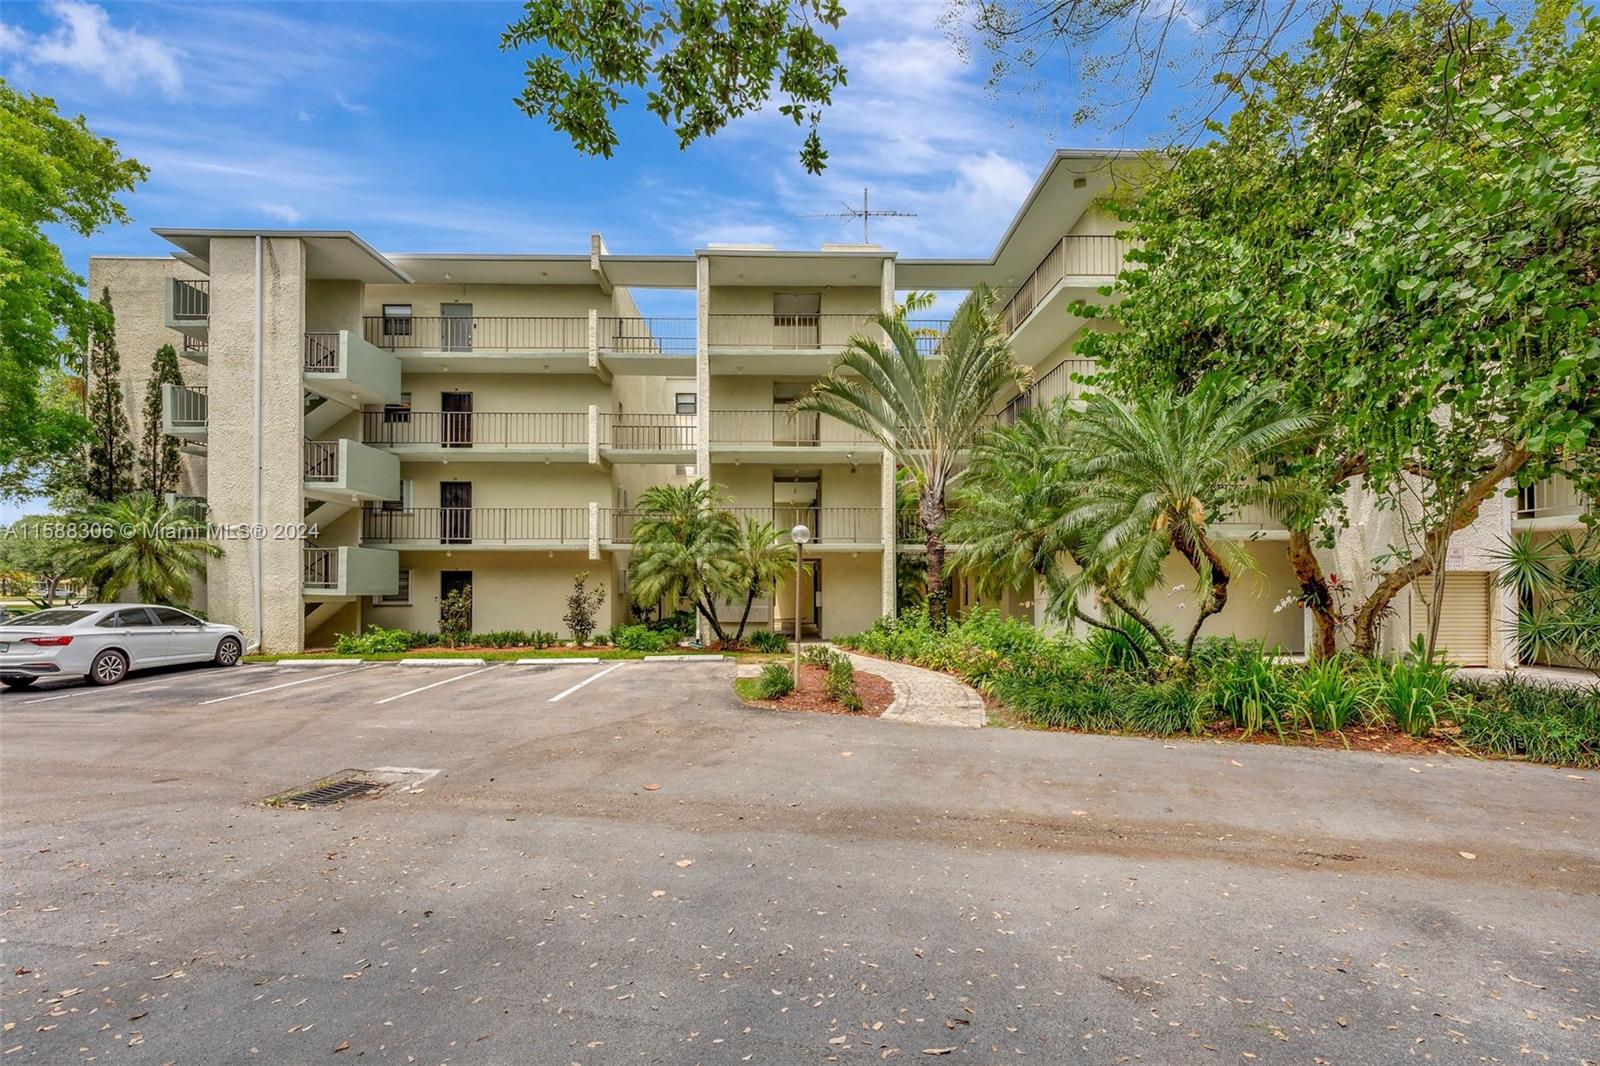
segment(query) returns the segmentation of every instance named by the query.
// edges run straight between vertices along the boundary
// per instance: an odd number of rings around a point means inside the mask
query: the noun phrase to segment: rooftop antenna
[[[856,207],[846,202],[841,201],[843,210],[839,212],[800,216],[810,218],[851,219],[859,219],[862,225],[863,243],[870,243],[870,222],[872,218],[896,217],[909,218],[917,217],[916,213],[893,210],[878,210],[870,208],[870,196],[868,187],[863,187],[862,206]]]

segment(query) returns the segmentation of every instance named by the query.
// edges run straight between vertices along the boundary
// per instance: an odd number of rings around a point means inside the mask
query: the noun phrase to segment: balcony
[[[464,546],[491,548],[546,548],[585,549],[590,543],[591,530],[589,506],[577,507],[412,507],[408,509],[371,506],[362,512],[362,538],[365,543],[422,548],[450,548]]]
[[[400,462],[396,456],[348,439],[333,441],[306,441],[303,445],[303,490],[306,497],[329,502],[343,503],[397,499],[400,495]]]
[[[881,512],[878,508],[860,507],[816,507],[779,505],[764,507],[729,507],[723,508],[742,524],[748,519],[770,522],[786,543],[788,531],[798,524],[805,524],[812,532],[812,540],[806,547],[807,552],[879,550],[882,546]],[[600,522],[601,538],[612,547],[626,547],[632,544],[634,527],[641,516],[640,511],[602,509]]]
[[[209,328],[209,279],[192,280],[168,277],[165,292],[166,323],[168,327],[182,332],[187,335],[203,336]]]
[[[1078,399],[1087,391],[1086,386],[1073,378],[1093,376],[1097,371],[1097,365],[1093,359],[1067,359],[1038,378],[1021,394],[1010,401],[996,418],[1002,424],[1013,425],[1021,411],[1037,407],[1045,407],[1061,398]]]
[[[473,460],[521,460],[541,458],[583,462],[589,457],[589,422],[587,412],[464,412],[422,411],[413,409],[363,412],[363,442],[411,458],[423,457],[448,458],[467,451]]]
[[[1086,292],[1111,284],[1123,266],[1127,243],[1117,236],[1064,236],[1053,246],[1030,275],[1016,288],[1001,314],[1002,327],[1009,333],[1015,333],[1036,309],[1049,300],[1059,286]]]
[[[796,352],[839,351],[854,336],[867,330],[872,324],[872,313],[780,315],[768,314],[709,314],[707,344],[708,351],[761,351]]]
[[[1518,489],[1513,523],[1517,528],[1538,529],[1557,529],[1579,526],[1583,516],[1595,508],[1596,502],[1584,496],[1571,479],[1560,473]]]
[[[208,429],[208,413],[207,394],[205,386],[186,386],[162,384],[162,432],[166,435],[190,440],[205,441]]]
[[[330,548],[303,548],[303,599],[310,601],[340,600],[363,596],[393,595],[399,590],[399,554],[395,551],[349,546]]]
[[[308,391],[345,406],[397,402],[401,392],[401,364],[391,353],[383,351],[347,331],[306,333],[303,339],[302,369],[304,384]]]
[[[596,421],[597,447],[600,454],[613,461],[664,462],[692,462],[698,438],[695,415],[600,412]]]
[[[882,448],[870,435],[847,424],[815,412],[798,412],[786,405],[763,409],[712,411],[710,421],[710,442],[714,458],[722,460],[847,462],[878,461]]]

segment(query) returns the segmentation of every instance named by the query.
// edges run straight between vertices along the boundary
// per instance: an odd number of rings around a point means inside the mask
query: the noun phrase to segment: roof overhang
[[[709,280],[712,285],[853,287],[860,286],[879,287],[882,282],[883,261],[895,258],[895,253],[878,248],[864,248],[843,250],[781,250],[757,248],[710,248],[697,251],[696,255],[708,261]]]
[[[206,229],[153,228],[152,232],[174,244],[179,250],[176,257],[209,273],[211,240],[218,238],[288,238],[300,240],[306,249],[306,277],[315,280],[356,280],[368,283],[409,282],[412,278],[351,231]]]
[[[390,253],[387,258],[405,271],[415,283],[454,283],[544,285],[595,285],[597,281],[592,255],[479,254],[475,253]],[[600,254],[597,258],[604,276],[611,284],[641,288],[694,288],[695,266],[693,256],[639,256]]]

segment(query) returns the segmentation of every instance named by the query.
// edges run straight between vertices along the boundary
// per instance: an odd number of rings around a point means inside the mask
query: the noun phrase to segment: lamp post
[[[802,620],[801,616],[802,566],[803,547],[810,539],[810,530],[805,524],[796,524],[791,531],[791,538],[796,548],[795,591],[795,658],[794,675],[798,687],[800,677]]]

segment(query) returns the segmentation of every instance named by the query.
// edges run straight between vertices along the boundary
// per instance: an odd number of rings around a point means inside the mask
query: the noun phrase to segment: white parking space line
[[[495,669],[496,665],[491,665],[462,674],[459,674],[391,696],[375,701],[374,706],[383,705],[403,698]]]
[[[156,685],[181,683],[188,675],[182,674],[172,674],[154,678],[148,678],[137,682],[120,684],[104,691],[104,696],[113,697],[124,692]],[[198,679],[209,680],[233,679],[248,673],[270,672],[274,667],[268,664],[255,666],[237,667],[223,674],[208,672],[195,675]],[[63,693],[23,700],[23,704],[42,703],[95,692],[102,692],[101,687],[84,683]]]
[[[25,705],[52,701],[69,698],[80,693],[82,689],[78,689],[62,694],[28,699],[21,702]]]
[[[371,668],[366,665],[349,670],[327,673],[320,673],[315,676],[303,678],[298,680],[237,693],[202,701],[200,705],[208,705],[296,686],[329,680],[336,677],[362,671]]]
[[[602,670],[573,685],[552,697],[546,702],[557,702],[577,691],[589,684],[626,665],[626,660]]]

